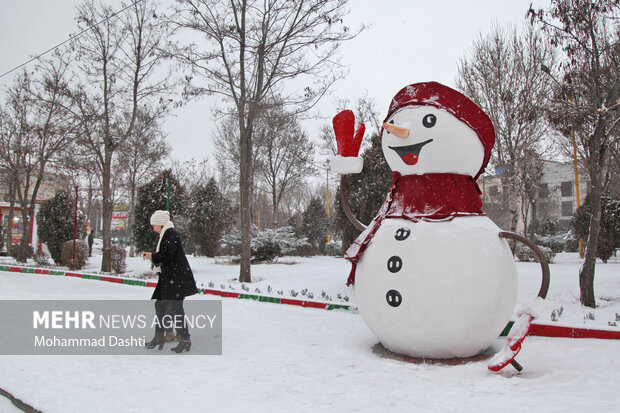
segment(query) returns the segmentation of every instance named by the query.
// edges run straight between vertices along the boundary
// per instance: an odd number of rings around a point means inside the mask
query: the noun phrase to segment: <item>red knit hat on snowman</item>
[[[482,166],[474,179],[482,174],[489,160],[495,140],[495,132],[491,119],[477,104],[461,93],[449,87],[437,82],[423,82],[409,85],[401,89],[392,100],[384,123],[399,109],[409,106],[424,106],[429,105],[447,111],[466,124],[476,133],[484,148],[484,156]]]

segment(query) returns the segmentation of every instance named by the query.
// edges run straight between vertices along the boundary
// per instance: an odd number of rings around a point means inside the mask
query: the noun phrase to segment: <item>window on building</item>
[[[498,186],[494,185],[489,187],[489,194],[492,196],[497,196],[499,194],[499,190]]]
[[[548,218],[550,214],[549,207],[549,203],[546,201],[542,202],[540,201],[536,203],[537,213],[538,218],[542,220],[543,219]]]
[[[539,185],[538,196],[540,198],[546,198],[549,196],[549,192],[548,185],[547,183],[542,183]]]
[[[563,201],[562,204],[562,216],[572,216],[573,214],[573,206],[572,201]]]
[[[568,197],[573,195],[573,183],[569,181],[567,181],[561,183],[561,196],[564,197]]]

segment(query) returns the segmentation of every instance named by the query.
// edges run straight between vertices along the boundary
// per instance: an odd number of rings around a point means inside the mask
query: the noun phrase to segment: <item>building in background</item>
[[[534,210],[531,214],[535,220],[541,221],[548,220],[557,220],[562,230],[569,230],[571,226],[570,222],[577,209],[577,195],[573,162],[560,163],[562,162],[544,161],[543,175],[537,195]],[[580,171],[579,178],[579,188],[580,202],[582,205],[588,190],[586,175]]]
[[[8,226],[12,224],[12,244],[20,244],[24,232],[22,216],[22,211],[20,203],[16,200],[14,206],[13,220],[9,224],[10,218],[10,186],[4,179],[0,178],[0,222],[2,226],[2,236],[6,237]],[[35,211],[34,218],[27,229],[30,233],[31,245],[38,246],[37,221],[36,217],[39,205],[54,196],[57,190],[69,188],[70,180],[65,174],[46,173],[44,178],[39,188],[35,205]],[[4,250],[8,249],[5,237]]]
[[[528,209],[528,222],[539,222],[549,220],[557,221],[561,229],[567,231],[571,229],[570,221],[577,208],[577,200],[573,162],[543,161],[543,172],[533,204]],[[499,227],[505,229],[510,228],[510,215],[507,197],[501,181],[501,175],[482,175],[478,182],[482,192],[483,210]],[[587,193],[587,178],[580,170],[579,181],[581,204],[583,202]],[[516,231],[523,231],[523,222],[520,204],[518,205],[519,217]]]

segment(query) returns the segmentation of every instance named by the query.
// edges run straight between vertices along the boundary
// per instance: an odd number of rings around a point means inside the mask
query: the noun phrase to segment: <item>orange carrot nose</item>
[[[410,130],[409,129],[400,127],[393,124],[383,123],[383,128],[390,133],[397,137],[402,139],[406,139],[408,138],[410,134]]]

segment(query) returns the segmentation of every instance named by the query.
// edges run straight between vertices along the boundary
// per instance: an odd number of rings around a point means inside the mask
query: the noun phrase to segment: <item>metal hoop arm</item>
[[[346,175],[342,174],[340,182],[340,198],[342,207],[347,217],[354,226],[361,231],[364,231],[367,227],[359,221],[355,216],[350,209],[347,201],[346,200],[346,193],[348,189],[347,184]]]
[[[488,369],[495,372],[499,371],[510,363],[519,373],[523,368],[515,359],[521,348],[521,344],[529,332],[532,320],[536,317],[539,309],[535,308],[537,303],[544,303],[549,287],[550,279],[550,274],[547,260],[539,247],[526,237],[510,232],[500,232],[498,237],[518,241],[528,246],[537,256],[542,269],[542,281],[540,290],[537,298],[530,307],[530,311],[527,311],[519,315],[516,322],[512,327],[508,335],[506,344],[503,350],[497,353],[491,360],[488,365]],[[517,324],[518,328],[513,332]]]
[[[500,238],[512,239],[521,242],[526,245],[535,253],[539,260],[541,266],[542,272],[542,281],[540,290],[538,296],[545,299],[548,292],[550,281],[550,273],[548,264],[547,260],[544,255],[540,248],[529,239],[525,237],[515,233],[503,231],[499,233]]]

